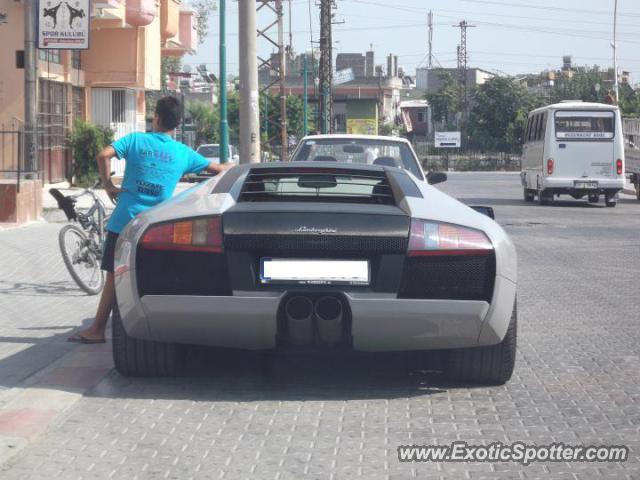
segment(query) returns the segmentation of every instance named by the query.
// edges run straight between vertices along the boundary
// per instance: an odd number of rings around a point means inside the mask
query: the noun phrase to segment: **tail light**
[[[621,175],[624,173],[623,170],[623,163],[622,159],[618,159],[616,163],[616,167],[617,175]]]
[[[223,251],[223,245],[222,226],[221,217],[217,216],[161,224],[150,227],[142,237],[141,245],[147,249],[158,250],[193,251],[219,253]]]
[[[493,253],[493,246],[485,234],[478,230],[449,224],[412,219],[408,256],[433,256],[456,255],[479,255]]]
[[[547,174],[549,175],[553,175],[554,171],[554,160],[552,159],[548,159],[547,164]]]

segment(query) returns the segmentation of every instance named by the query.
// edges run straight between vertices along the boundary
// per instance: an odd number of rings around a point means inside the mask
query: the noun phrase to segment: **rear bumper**
[[[353,350],[374,352],[424,350],[469,347],[499,343],[505,335],[511,315],[516,289],[515,283],[501,277],[497,277],[492,304],[482,301],[429,300],[410,300],[375,297],[369,294],[345,294],[352,316]],[[276,348],[277,312],[286,292],[253,296],[208,297],[190,296],[145,296],[134,305],[128,301],[119,303],[125,329],[133,337],[150,340],[253,350],[267,350]]]
[[[575,181],[598,182],[598,191],[603,190],[623,190],[625,183],[624,177],[620,178],[576,178],[562,177],[558,178],[554,177],[545,177],[540,180],[541,186],[544,190],[567,191],[575,191]]]

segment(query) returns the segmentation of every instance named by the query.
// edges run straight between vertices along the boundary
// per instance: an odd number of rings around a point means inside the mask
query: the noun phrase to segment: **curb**
[[[46,433],[51,427],[61,420],[62,414],[70,408],[88,392],[100,383],[113,368],[110,343],[102,345],[80,345],[27,380],[7,393],[7,401],[0,409],[0,470],[20,452]]]

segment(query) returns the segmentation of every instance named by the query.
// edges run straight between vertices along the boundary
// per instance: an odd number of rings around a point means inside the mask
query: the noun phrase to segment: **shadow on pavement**
[[[77,345],[66,341],[72,332],[66,332],[44,337],[0,336],[0,344],[31,344],[31,346],[4,357],[0,362],[0,389],[19,386],[35,374],[44,369],[74,350]],[[76,328],[81,329],[89,326],[93,319],[88,317]],[[52,329],[71,329],[75,327],[52,326],[54,327],[42,327],[43,330]],[[20,328],[20,330],[37,330],[40,328]],[[59,386],[60,391],[66,389],[64,383]]]
[[[59,295],[79,297],[88,295],[83,292],[74,284],[70,281],[58,281],[42,284],[27,282],[20,282],[0,280],[0,294],[12,295],[35,296],[44,296]]]
[[[438,370],[442,367],[437,355],[430,355],[427,361],[417,362],[414,354],[342,354],[334,356],[284,356],[277,354],[261,354],[241,352],[221,353],[217,350],[196,347],[191,352],[185,371],[182,376],[170,378],[139,378],[123,377],[114,370],[107,379],[86,395],[94,397],[141,399],[161,399],[224,402],[268,401],[314,401],[405,398],[445,393],[451,388],[473,388],[474,385],[453,384]]]

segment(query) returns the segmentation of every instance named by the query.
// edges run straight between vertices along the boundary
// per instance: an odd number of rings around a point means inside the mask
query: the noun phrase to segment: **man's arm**
[[[210,162],[207,168],[206,169],[211,172],[215,174],[217,174],[225,171],[235,166],[235,164],[230,162],[224,164],[220,164],[215,162]]]
[[[102,184],[106,192],[113,201],[119,195],[123,190],[112,183],[110,170],[111,166],[111,159],[116,156],[116,152],[113,146],[109,145],[100,152],[97,157],[97,162]]]

